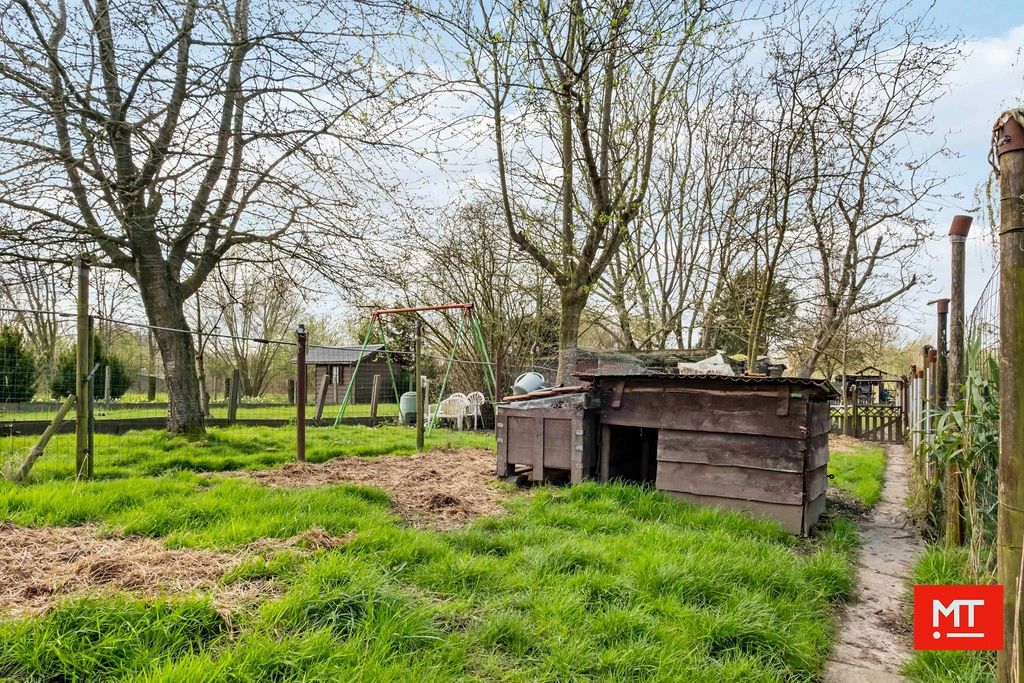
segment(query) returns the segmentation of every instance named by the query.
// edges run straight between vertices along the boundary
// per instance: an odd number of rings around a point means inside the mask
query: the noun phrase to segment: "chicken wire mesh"
[[[968,360],[971,364],[970,370],[987,380],[993,380],[992,374],[998,362],[1000,339],[1000,322],[999,273],[997,269],[990,278],[967,319],[966,331],[968,343],[976,346],[979,352],[968,355]]]
[[[68,396],[73,393],[75,360],[74,349],[75,319],[53,311],[31,311],[1,310],[0,315],[0,470],[6,475],[12,475],[20,470],[33,448],[38,445],[43,434],[54,423],[46,449],[48,466],[74,472],[75,454],[74,424],[75,410],[73,403],[65,405]]]

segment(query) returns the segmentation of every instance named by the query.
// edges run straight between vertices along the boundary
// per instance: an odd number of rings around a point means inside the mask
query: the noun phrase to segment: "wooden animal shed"
[[[590,388],[578,394],[500,404],[497,413],[499,477],[531,469],[534,480],[567,479],[573,483],[589,477],[605,481],[617,479],[649,484],[690,502],[729,508],[775,519],[791,532],[805,535],[824,509],[828,459],[829,401],[836,393],[828,382],[798,378],[665,375],[580,375]]]

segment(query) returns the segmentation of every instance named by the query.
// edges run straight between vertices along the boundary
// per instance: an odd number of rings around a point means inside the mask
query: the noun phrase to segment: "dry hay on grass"
[[[404,456],[358,457],[338,457],[320,464],[290,463],[274,469],[238,473],[268,486],[307,487],[346,482],[381,488],[390,495],[398,513],[415,524],[451,528],[463,525],[475,517],[502,514],[503,508],[500,503],[505,495],[495,483],[495,452],[484,449],[451,449],[441,448],[422,454]]]
[[[865,444],[865,441],[844,435],[833,434],[829,436],[829,446],[830,450],[841,451],[847,451],[855,449]]]
[[[64,598],[100,591],[121,591],[145,597],[202,591],[212,592],[215,604],[225,612],[238,605],[264,598],[276,592],[278,588],[265,581],[240,582],[221,586],[220,578],[250,557],[282,550],[306,552],[343,545],[351,540],[351,535],[336,539],[317,527],[290,539],[263,539],[233,553],[194,549],[168,549],[156,540],[138,537],[121,537],[102,533],[97,526],[31,528],[0,520],[0,616],[14,617],[40,613]]]

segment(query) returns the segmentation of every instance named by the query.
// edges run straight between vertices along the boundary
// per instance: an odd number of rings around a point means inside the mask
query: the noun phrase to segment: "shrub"
[[[25,346],[21,332],[9,326],[0,328],[0,403],[31,401],[34,394],[37,372],[35,359]]]
[[[98,338],[94,338],[94,346],[93,363],[100,366],[94,381],[94,398],[103,398],[104,391],[105,366],[111,366],[111,398],[120,398],[131,385],[132,379],[121,360],[115,356],[107,353]],[[61,398],[75,393],[76,352],[73,347],[61,355],[58,360],[54,376],[51,385],[51,393],[56,398]]]

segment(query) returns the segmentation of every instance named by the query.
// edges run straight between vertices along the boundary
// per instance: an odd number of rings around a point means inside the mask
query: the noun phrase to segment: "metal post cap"
[[[969,233],[973,220],[973,217],[968,215],[955,215],[952,220],[948,234],[951,236],[960,237],[967,237]]]

